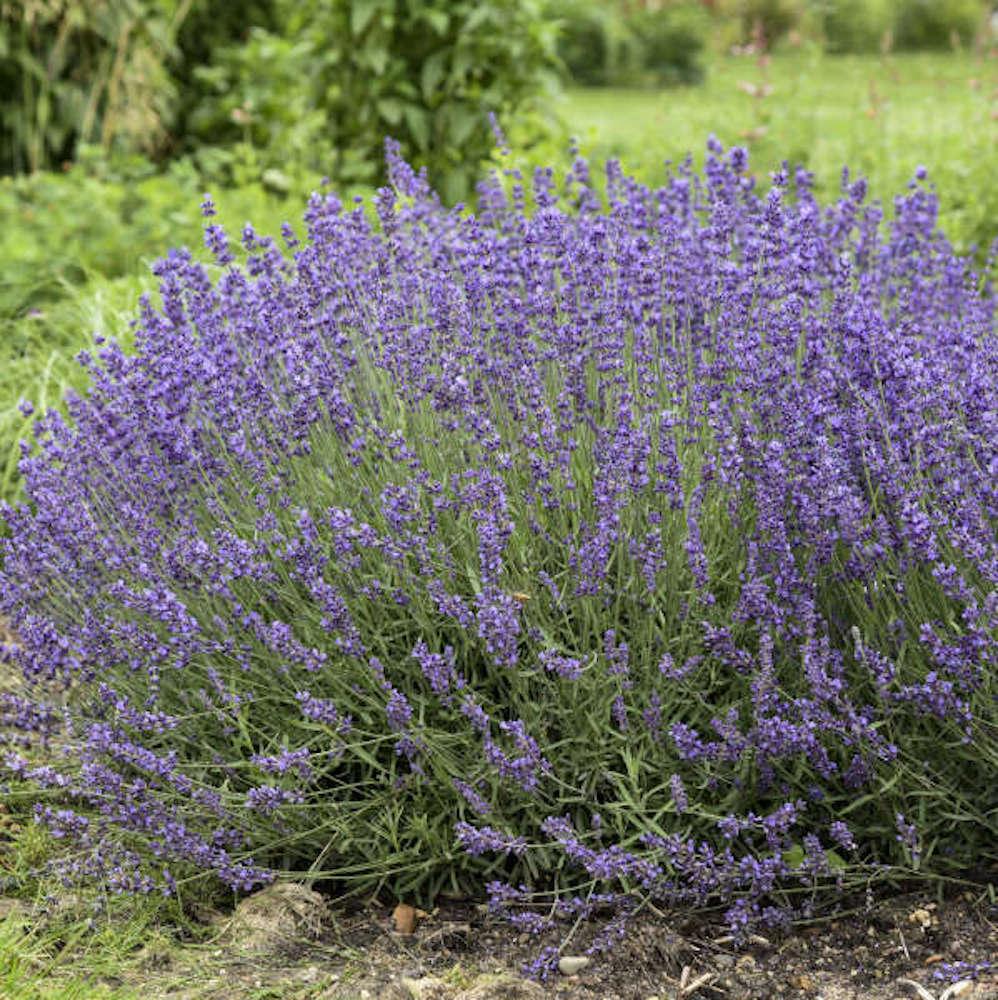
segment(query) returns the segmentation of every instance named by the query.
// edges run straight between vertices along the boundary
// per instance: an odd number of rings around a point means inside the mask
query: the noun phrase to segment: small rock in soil
[[[573,976],[577,974],[587,967],[590,963],[591,959],[584,956],[564,956],[559,960],[558,967],[559,971],[566,976]]]

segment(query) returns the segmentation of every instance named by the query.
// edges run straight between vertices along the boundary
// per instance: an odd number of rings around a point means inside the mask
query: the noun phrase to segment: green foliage
[[[620,41],[620,21],[612,8],[586,0],[577,0],[571,3],[549,5],[551,16],[557,16],[559,28],[557,54],[569,78],[576,84],[591,86],[609,85],[613,78],[613,66]]]
[[[802,11],[802,6],[799,0],[735,0],[734,9],[740,17],[743,41],[760,40],[767,48],[778,41],[792,29],[797,23]]]
[[[52,981],[51,973],[55,962],[53,955],[55,942],[46,941],[28,927],[25,920],[18,916],[8,916],[0,922],[0,996],[22,1000],[130,1000],[135,994],[127,994],[104,987],[95,987],[78,979],[56,983]]]
[[[177,25],[175,5],[169,0],[117,0],[113,4],[92,0],[68,0],[61,4],[40,0],[13,0],[0,7],[0,172],[36,170],[72,159],[78,142],[100,143],[106,150],[118,146],[154,152],[162,147],[171,119],[175,88],[166,67]]]
[[[820,5],[821,25],[827,51],[831,53],[861,53],[878,51],[886,34],[892,30],[893,4],[888,0],[828,0]]]
[[[282,6],[277,30],[253,29],[244,43],[216,51],[214,63],[195,72],[206,96],[189,120],[193,139],[204,146],[229,146],[240,139],[253,144],[264,167],[276,168],[296,158],[345,182],[374,182],[380,178],[384,135],[393,135],[416,164],[426,167],[447,198],[465,196],[494,144],[488,112],[512,117],[554,81],[554,25],[543,19],[537,0],[334,0]]]
[[[635,37],[641,41],[641,70],[655,83],[695,83],[704,75],[700,58],[708,28],[706,15],[698,4],[680,3],[666,6],[657,10],[639,9],[627,20]]]
[[[697,82],[704,75],[700,59],[708,31],[708,18],[699,4],[688,2],[671,3],[661,8],[627,8],[585,0],[576,0],[572,3],[549,3],[548,10],[559,26],[558,55],[567,74],[574,83],[585,85],[659,85]]]
[[[899,0],[894,30],[896,45],[902,49],[947,49],[955,43],[966,45],[971,43],[983,24],[986,13],[986,5],[979,0]]]
[[[987,6],[982,0],[811,0],[811,8],[817,14],[827,51],[834,53],[860,53],[877,51],[885,39],[890,39],[894,47],[901,50],[942,50],[971,44],[985,25]]]

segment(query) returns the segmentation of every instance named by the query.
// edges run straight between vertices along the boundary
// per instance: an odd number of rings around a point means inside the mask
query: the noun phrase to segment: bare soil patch
[[[916,894],[898,896],[829,922],[754,941],[747,950],[733,950],[720,925],[679,913],[638,917],[614,951],[570,976],[561,975],[540,987],[519,977],[521,967],[554,939],[532,939],[489,917],[475,903],[453,901],[419,918],[412,934],[397,933],[391,906],[337,907],[311,893],[278,890],[252,896],[230,917],[215,916],[216,933],[210,946],[150,947],[108,984],[137,988],[150,1000],[234,1000],[238,998],[297,1000],[541,1000],[544,996],[585,1000],[749,1000],[786,997],[813,1000],[902,1000],[913,997],[941,999],[954,977],[941,975],[956,963],[963,963],[963,983],[946,996],[966,1000],[998,999],[998,964],[998,928],[998,907],[963,896],[938,903]],[[587,927],[568,950],[578,955],[597,927]]]

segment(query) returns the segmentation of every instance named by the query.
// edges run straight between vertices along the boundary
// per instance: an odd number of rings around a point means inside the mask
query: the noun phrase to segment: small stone
[[[747,954],[738,958],[735,964],[736,971],[743,973],[753,973],[756,969],[756,962],[753,956]]]
[[[558,966],[560,973],[566,976],[572,976],[577,974],[588,966],[591,962],[590,958],[583,956],[563,956],[559,961]]]
[[[811,992],[815,987],[814,981],[808,974],[800,974],[792,977],[790,981],[792,987],[802,992]]]
[[[947,998],[952,998],[966,996],[970,994],[975,988],[973,981],[969,980],[962,980],[949,987],[946,992]]]
[[[393,911],[393,920],[396,932],[402,935],[408,936],[414,933],[417,917],[416,909],[412,906],[400,901]]]

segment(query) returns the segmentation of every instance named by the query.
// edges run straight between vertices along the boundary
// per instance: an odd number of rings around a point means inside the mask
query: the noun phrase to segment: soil
[[[922,1000],[998,998],[998,963],[998,937],[998,907],[967,895],[937,903],[917,894],[896,896],[825,924],[795,929],[781,937],[757,938],[744,951],[733,950],[721,927],[701,918],[670,914],[640,916],[611,954],[590,964],[579,973],[538,985],[519,978],[519,969],[553,939],[531,939],[492,919],[474,903],[454,901],[418,918],[412,933],[398,934],[392,908],[373,905],[348,909],[330,905],[316,893],[285,886],[269,889],[246,901],[230,917],[211,916],[217,931],[212,946],[169,948],[149,946],[113,985],[139,987],[146,1000],[235,1000],[241,998],[295,1000],[541,1000],[545,997],[609,1000],[752,1000],[784,997],[805,1000],[898,1000],[919,996]],[[954,978],[940,976],[954,962],[979,967],[946,993]],[[594,929],[588,927],[567,950],[578,954]]]

